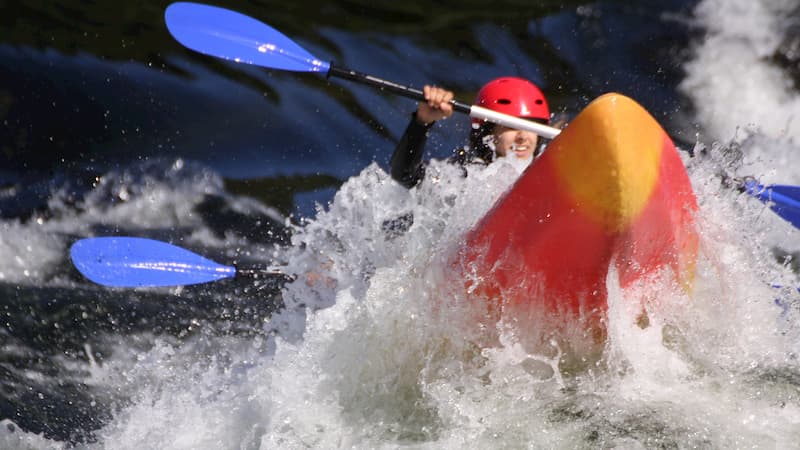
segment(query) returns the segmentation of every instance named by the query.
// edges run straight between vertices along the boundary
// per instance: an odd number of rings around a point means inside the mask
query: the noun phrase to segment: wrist
[[[436,120],[433,120],[427,121],[418,114],[418,112],[414,112],[412,115],[414,122],[419,125],[423,126],[428,127],[432,126],[435,121]]]

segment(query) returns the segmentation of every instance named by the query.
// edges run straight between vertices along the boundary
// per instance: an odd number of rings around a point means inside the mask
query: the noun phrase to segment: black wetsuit
[[[390,161],[391,169],[390,173],[392,178],[405,187],[409,189],[418,184],[425,174],[425,166],[423,162],[424,147],[427,141],[428,132],[434,123],[422,124],[417,121],[415,112],[413,113],[409,124],[394,150]],[[414,221],[413,213],[407,213],[397,217],[383,222],[382,228],[387,238],[392,239],[403,234],[410,228]]]
[[[412,188],[424,177],[425,171],[425,166],[423,163],[424,148],[427,141],[428,132],[434,123],[420,124],[416,118],[416,113],[414,113],[403,135],[397,145],[391,157],[391,177],[406,188]]]
[[[409,189],[415,186],[424,178],[426,166],[423,162],[424,148],[427,141],[428,133],[434,122],[427,124],[418,123],[415,112],[405,131],[393,152],[390,163],[391,167],[391,177],[400,184]],[[491,162],[493,154],[489,148],[480,149],[481,156],[470,150],[471,146],[464,146],[455,150],[453,156],[449,157],[448,162],[457,164],[464,169],[464,175],[466,176],[465,166],[470,163],[487,164]],[[482,133],[486,130],[473,130],[473,133]]]

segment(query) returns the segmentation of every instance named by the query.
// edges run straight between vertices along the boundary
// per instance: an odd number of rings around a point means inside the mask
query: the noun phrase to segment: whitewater
[[[285,308],[263,320],[252,334],[222,333],[202,329],[183,340],[141,331],[123,337],[107,334],[108,355],[98,364],[90,347],[84,348],[89,363],[73,368],[75,378],[114,400],[110,419],[94,435],[96,442],[76,445],[86,449],[451,448],[788,448],[800,443],[799,279],[786,256],[800,251],[800,233],[755,200],[723,183],[750,175],[765,182],[800,184],[800,173],[793,164],[800,146],[800,90],[766,58],[778,48],[797,9],[794,1],[703,0],[692,19],[707,32],[694,45],[681,90],[692,102],[699,131],[696,145],[682,153],[700,204],[701,249],[694,289],[689,294],[657,278],[623,292],[612,269],[609,273],[609,339],[603,348],[581,360],[579,370],[560,364],[566,348],[556,340],[537,346],[511,322],[490,327],[468,326],[475,311],[438,290],[448,256],[457,251],[461,237],[511,184],[522,168],[503,160],[462,178],[458,168],[434,161],[419,189],[408,191],[399,186],[375,163],[342,185],[330,205],[319,205],[316,216],[297,226],[288,251],[213,232],[191,211],[208,193],[227,197],[236,209],[281,219],[276,212],[250,199],[226,194],[220,177],[206,168],[179,160],[157,160],[107,174],[75,210],[64,191],[51,197],[48,221],[2,221],[0,252],[13,256],[0,262],[0,279],[11,282],[43,282],[68,289],[76,284],[53,267],[64,263],[64,235],[85,235],[96,218],[124,227],[189,230],[184,242],[234,256],[230,249],[243,250],[251,260],[280,264],[286,272],[300,275],[298,281],[282,288]],[[0,428],[0,448],[63,449],[73,445],[22,431],[7,419]],[[627,297],[643,297],[672,307],[651,309],[647,327],[637,323],[637,311],[627,310]],[[404,233],[387,232],[387,225],[405,215],[413,216],[413,225]],[[166,289],[180,298],[184,288]],[[124,195],[126,202],[109,202]]]

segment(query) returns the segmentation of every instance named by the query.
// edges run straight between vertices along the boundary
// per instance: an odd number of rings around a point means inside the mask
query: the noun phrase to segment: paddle
[[[295,278],[276,270],[261,268],[240,269],[234,266],[222,265],[182,248],[167,243],[149,239],[133,237],[98,237],[79,240],[72,245],[70,252],[73,263],[80,273],[92,282],[106,286],[121,287],[151,287],[185,285],[203,283],[234,277],[244,277],[253,278],[276,277],[290,281]]]
[[[796,228],[800,228],[800,186],[784,185],[774,185],[764,186],[753,180],[750,180],[745,182],[743,187],[747,193],[757,198],[769,206],[773,211],[784,219],[793,224]]]
[[[274,69],[302,72],[322,73],[329,77],[337,77],[372,86],[420,101],[425,100],[423,91],[355,71],[336,66],[332,63],[322,61],[275,29],[255,19],[237,12],[214,6],[187,2],[179,2],[169,5],[165,12],[167,28],[176,40],[186,47],[201,53],[234,61]],[[531,131],[549,139],[554,138],[561,130],[549,126],[493,111],[479,106],[465,104],[452,100],[454,110],[481,120],[485,120],[512,128]]]

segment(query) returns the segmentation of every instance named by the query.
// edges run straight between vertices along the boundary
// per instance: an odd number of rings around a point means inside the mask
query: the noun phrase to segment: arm
[[[410,188],[414,186],[424,177],[425,169],[422,160],[425,144],[427,140],[427,133],[433,123],[423,124],[419,122],[415,113],[412,118],[394,151],[391,158],[391,177],[405,187]]]
[[[454,93],[443,89],[429,86],[425,86],[423,91],[425,95],[426,101],[420,102],[417,110],[394,151],[391,160],[391,177],[407,188],[413,187],[424,177],[425,169],[422,159],[428,131],[435,121],[449,117],[453,111],[451,101]]]

